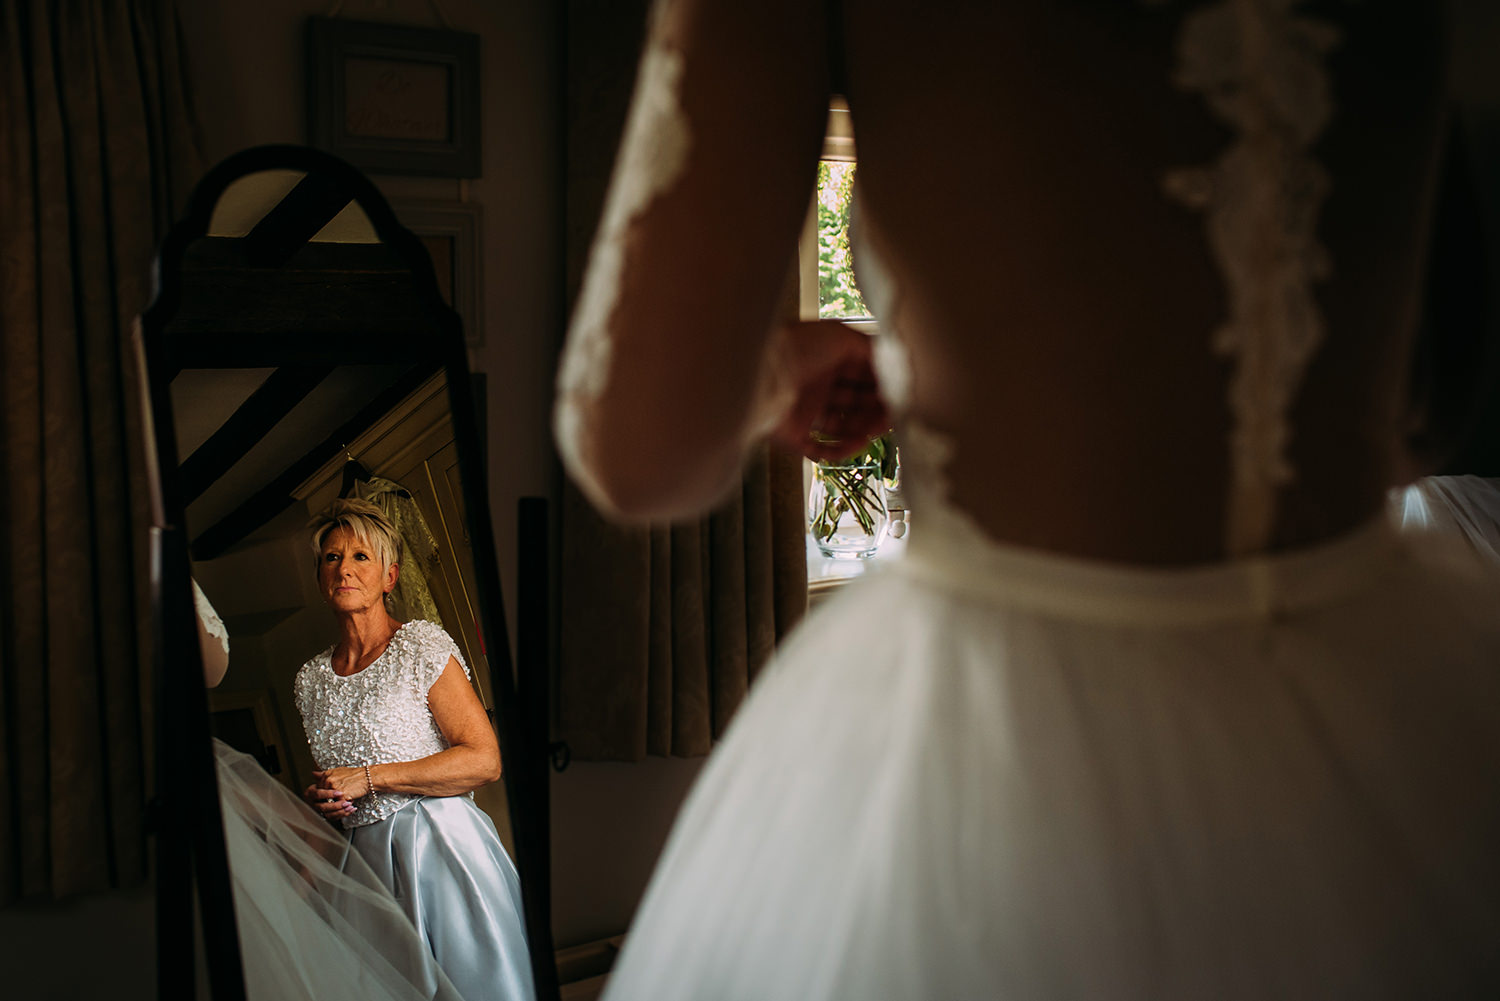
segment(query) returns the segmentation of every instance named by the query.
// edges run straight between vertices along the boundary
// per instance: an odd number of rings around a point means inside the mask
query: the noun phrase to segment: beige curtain
[[[740,494],[708,518],[688,524],[626,529],[603,522],[571,484],[566,489],[562,513],[561,630],[557,701],[557,735],[578,759],[629,761],[648,755],[692,756],[706,754],[730,720],[755,675],[777,643],[805,611],[807,586],[800,459],[767,453],[751,465]]]
[[[147,300],[151,257],[195,163],[187,120],[174,11],[168,0],[6,0],[0,6],[0,419],[3,423],[0,590],[0,901],[63,896],[141,881],[145,871],[144,804],[147,790],[142,563],[144,545],[138,404],[126,353],[128,326]]]

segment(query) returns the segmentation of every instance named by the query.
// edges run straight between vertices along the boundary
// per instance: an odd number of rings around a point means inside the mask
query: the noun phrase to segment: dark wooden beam
[[[245,238],[249,260],[253,267],[280,268],[317,233],[344,209],[351,200],[350,192],[340,180],[319,172],[308,173],[270,212],[260,220]]]
[[[431,343],[442,319],[423,303],[415,279],[386,244],[306,244],[280,270],[250,266],[246,238],[204,238],[194,241],[184,254],[178,309],[164,328],[171,376],[184,368],[278,367],[283,364],[337,364],[351,359],[380,362],[382,353],[401,360],[427,354],[422,345]]]
[[[235,509],[198,535],[190,544],[193,560],[213,559],[250,535],[294,503],[291,491],[341,451],[346,445],[392,409],[442,367],[436,361],[414,365],[378,394],[347,421]]]
[[[307,367],[286,367],[275,370],[214,433],[179,465],[178,479],[183,505],[190,504],[241,459],[302,401],[333,370],[331,366]]]
[[[392,272],[409,273],[410,269],[388,245],[383,243],[346,243],[312,242],[306,244],[289,258],[283,267],[290,270],[349,272]],[[194,239],[182,253],[181,273],[195,282],[202,271],[217,268],[253,268],[247,237],[205,237]]]
[[[228,267],[202,270],[193,275],[193,282],[183,289],[179,310],[166,329],[176,339],[186,335],[250,329],[269,333],[315,329],[342,331],[432,328],[430,314],[421,301],[410,273],[382,271],[360,272],[291,269],[272,271]]]
[[[317,326],[298,331],[269,333],[249,328],[227,331],[212,337],[186,338],[174,341],[170,348],[173,373],[186,369],[220,369],[277,368],[289,365],[304,366],[332,366],[342,364],[429,364],[434,371],[437,366],[437,346],[428,327],[390,332],[332,330]]]

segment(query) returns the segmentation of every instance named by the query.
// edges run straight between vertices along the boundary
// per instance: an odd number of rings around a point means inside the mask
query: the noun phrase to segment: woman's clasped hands
[[[371,793],[372,789],[366,767],[340,767],[312,772],[316,781],[304,791],[303,798],[326,819],[331,821],[340,819],[353,813],[356,809],[354,801]]]

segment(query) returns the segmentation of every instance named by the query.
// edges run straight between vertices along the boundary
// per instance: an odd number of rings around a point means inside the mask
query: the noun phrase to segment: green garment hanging
[[[398,620],[404,622],[420,619],[443,625],[427,580],[440,573],[438,543],[410,492],[394,481],[380,477],[372,477],[367,481],[354,483],[355,495],[378,506],[395,527],[403,545],[403,555],[396,585],[391,594],[391,613]]]

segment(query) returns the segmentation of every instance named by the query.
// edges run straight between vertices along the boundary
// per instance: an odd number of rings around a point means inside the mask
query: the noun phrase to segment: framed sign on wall
[[[482,209],[478,204],[435,201],[398,201],[391,203],[397,219],[420,239],[432,260],[440,294],[463,320],[465,339],[470,346],[478,346],[483,339],[481,276]]]
[[[309,18],[307,30],[309,143],[326,150],[371,173],[477,178],[481,170],[479,126],[479,36],[462,32],[315,17]]]

